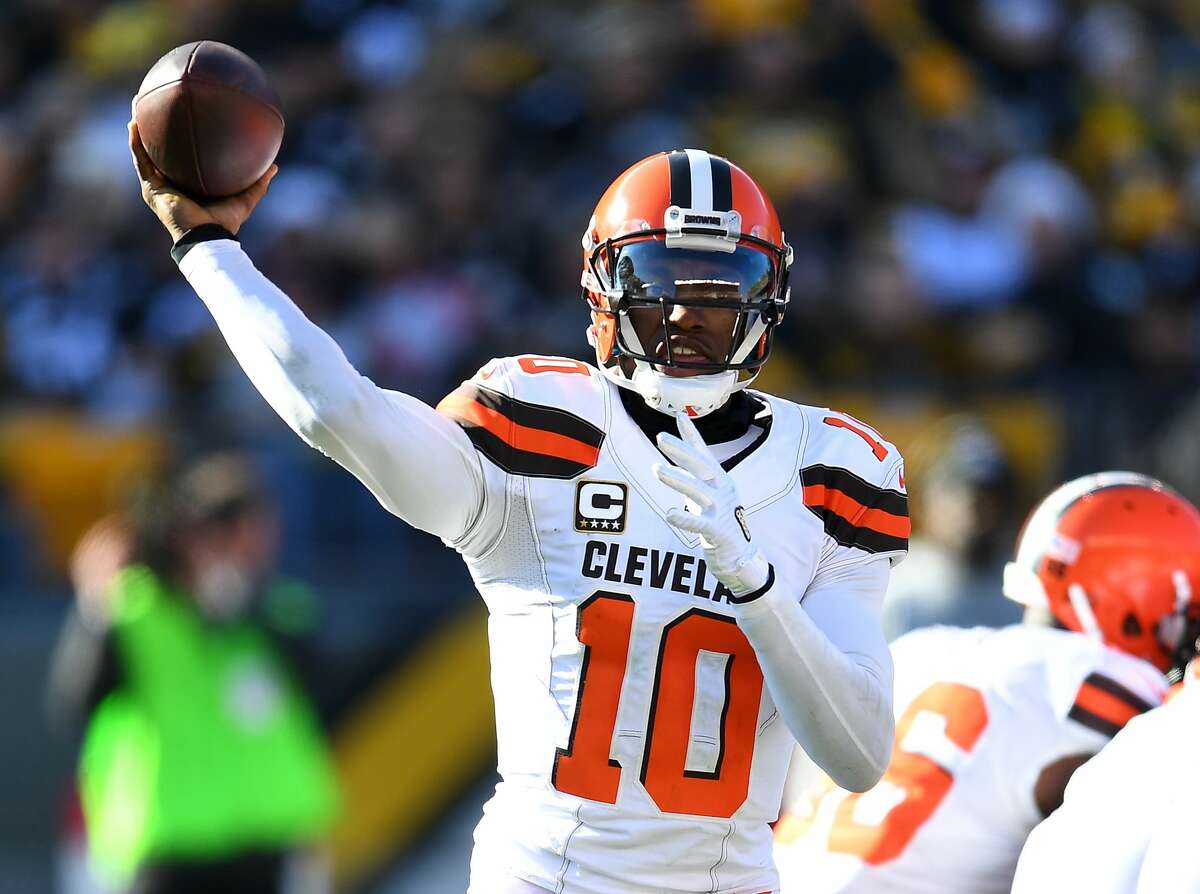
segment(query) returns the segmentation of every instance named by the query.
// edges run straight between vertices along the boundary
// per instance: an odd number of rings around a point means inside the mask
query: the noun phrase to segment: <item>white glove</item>
[[[677,417],[677,424],[683,440],[669,433],[660,433],[657,438],[658,447],[675,465],[655,463],[652,471],[660,481],[686,497],[686,510],[670,509],[666,518],[674,527],[700,535],[707,564],[719,581],[733,593],[736,602],[748,602],[765,592],[774,580],[774,570],[753,542],[734,482],[709,450],[690,418],[681,413]]]

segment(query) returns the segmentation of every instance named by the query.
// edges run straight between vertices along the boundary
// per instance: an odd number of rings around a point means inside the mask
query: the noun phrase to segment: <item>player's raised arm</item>
[[[456,424],[415,398],[380,388],[353,368],[333,339],[309,320],[286,295],[257,270],[233,237],[268,189],[275,167],[242,193],[201,206],[173,188],[154,168],[131,122],[130,145],[145,201],[171,235],[175,245],[172,253],[185,276],[208,307],[232,351],[252,382],[280,417],[308,443],[321,450],[358,477],[387,509],[416,527],[453,541],[467,531],[483,506],[484,486],[478,458],[466,435]]]

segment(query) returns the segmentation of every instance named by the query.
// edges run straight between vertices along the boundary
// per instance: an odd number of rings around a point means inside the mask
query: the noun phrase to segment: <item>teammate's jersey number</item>
[[[640,781],[663,812],[730,818],[747,799],[763,678],[752,647],[733,619],[693,608],[665,626],[659,643],[656,675],[647,726]],[[622,768],[610,755],[630,643],[635,606],[630,596],[601,591],[586,599],[578,609],[578,637],[584,648],[575,715],[567,747],[557,750],[551,784],[559,791],[595,801],[616,803]],[[686,769],[700,651],[726,655],[724,708],[722,712],[718,757],[711,773]]]
[[[953,783],[953,755],[970,753],[987,726],[988,714],[983,695],[979,690],[959,683],[940,682],[931,686],[912,702],[897,723],[895,743],[888,768],[880,783],[869,792],[851,794],[840,802],[829,834],[828,847],[829,851],[853,854],[872,866],[897,858],[946,796]],[[876,813],[866,804],[859,805],[864,799],[886,797],[885,785],[903,794],[903,799],[889,810],[878,822],[866,822],[864,817]],[[941,764],[923,752],[935,753],[941,756]]]

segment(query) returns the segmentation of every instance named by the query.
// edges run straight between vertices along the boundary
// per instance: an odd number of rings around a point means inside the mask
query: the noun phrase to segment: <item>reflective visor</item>
[[[612,287],[622,293],[620,304],[625,311],[618,323],[617,336],[620,350],[636,358],[671,367],[685,366],[697,372],[757,367],[765,359],[769,339],[764,338],[773,319],[778,277],[772,257],[760,250],[740,245],[732,252],[674,248],[655,238],[622,244],[615,252]],[[673,345],[690,332],[687,349],[693,356],[681,357]]]
[[[635,302],[695,302],[724,304],[731,307],[770,299],[776,271],[770,258],[762,251],[740,246],[731,253],[667,247],[664,242],[652,239],[630,243],[618,248],[612,286],[623,291],[628,299]]]

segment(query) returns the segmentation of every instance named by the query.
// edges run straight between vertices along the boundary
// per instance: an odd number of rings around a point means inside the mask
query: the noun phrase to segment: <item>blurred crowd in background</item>
[[[601,190],[629,163],[658,150],[700,145],[741,163],[774,197],[796,255],[791,306],[761,387],[806,403],[827,404],[865,416],[906,451],[917,533],[912,560],[899,570],[888,621],[892,633],[933,619],[1008,621],[996,578],[1027,505],[1054,480],[1116,466],[1154,473],[1200,499],[1200,317],[1200,5],[1191,0],[834,0],[680,0],[574,3],[563,0],[139,0],[9,0],[0,7],[0,337],[0,555],[13,599],[65,588],[64,561],[80,532],[117,502],[122,487],[169,460],[214,448],[241,447],[256,457],[281,500],[285,569],[315,582],[326,599],[325,648],[338,657],[318,699],[335,706],[354,691],[357,671],[399,653],[450,606],[473,598],[454,557],[387,516],[353,480],[297,441],[246,383],[207,314],[169,261],[167,238],[140,203],[125,144],[131,98],[149,65],[171,46],[205,37],[232,43],[262,62],[280,92],[287,122],[280,173],[241,238],[258,265],[342,345],[352,363],[378,383],[435,401],[491,356],[523,352],[588,357],[579,289],[580,237]]]
[[[167,452],[235,443],[291,451],[291,438],[243,383],[206,314],[168,261],[163,234],[139,205],[122,136],[131,98],[144,71],[165,48],[203,35],[236,44],[263,62],[282,95],[288,126],[278,179],[243,238],[256,260],[377,382],[435,400],[489,356],[525,351],[586,356],[578,288],[579,236],[601,189],[629,162],[660,149],[700,144],[739,161],[774,195],[796,254],[790,319],[764,386],[806,401],[883,404],[881,428],[912,450],[919,423],[941,413],[1033,398],[1038,406],[999,432],[1025,483],[1112,465],[1152,466],[1195,497],[1200,477],[1187,447],[1200,420],[1192,395],[1200,347],[1195,298],[1200,277],[1200,8],[1186,0],[1136,3],[993,0],[967,2],[736,0],[578,4],[508,0],[416,0],[401,5],[341,0],[145,0],[121,3],[16,1],[0,12],[0,323],[4,396],[9,407],[62,408],[107,431],[155,431]],[[293,533],[321,543],[341,519],[323,512]],[[280,458],[278,475],[304,480],[321,461]],[[154,462],[155,448],[126,462]]]

